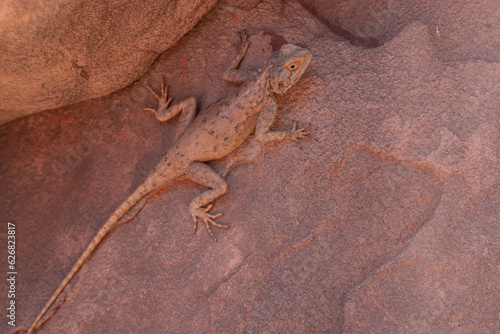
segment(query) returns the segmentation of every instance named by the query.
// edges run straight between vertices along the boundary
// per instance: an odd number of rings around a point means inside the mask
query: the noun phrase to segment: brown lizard
[[[255,131],[256,138],[261,141],[309,139],[307,127],[298,130],[296,122],[290,131],[270,131],[277,109],[275,94],[283,94],[301,77],[309,64],[313,54],[307,49],[288,44],[283,46],[269,57],[264,68],[255,74],[237,69],[247,50],[249,44],[245,31],[240,34],[238,53],[223,76],[225,80],[236,83],[243,83],[240,89],[214,103],[196,116],[197,103],[195,98],[190,98],[170,107],[172,98],[168,98],[168,87],[164,87],[163,80],[160,97],[149,87],[160,103],[157,110],[144,108],[153,112],[159,121],[166,121],[181,113],[177,127],[174,145],[141,185],[126,199],[106,221],[49,300],[28,330],[28,334],[32,332],[40,320],[101,241],[120,220],[128,212],[144,197],[161,189],[180,176],[185,175],[194,182],[211,189],[202,193],[190,202],[189,209],[194,225],[193,235],[196,231],[198,218],[204,222],[212,239],[216,241],[211,229],[211,225],[220,228],[230,228],[213,221],[223,214],[211,214],[212,202],[226,192],[227,182],[209,166],[205,162],[225,157],[241,145],[251,133]]]

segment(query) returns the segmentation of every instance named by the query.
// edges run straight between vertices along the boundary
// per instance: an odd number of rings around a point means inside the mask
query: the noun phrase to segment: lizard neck
[[[239,93],[238,92],[239,97],[243,97],[251,106],[255,106],[261,104],[268,96],[272,94],[272,90],[269,90],[268,83],[268,72],[267,68],[261,72],[256,75],[252,80],[246,82],[242,87]]]

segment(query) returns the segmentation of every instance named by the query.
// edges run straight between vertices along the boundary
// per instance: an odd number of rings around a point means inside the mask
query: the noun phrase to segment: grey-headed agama
[[[153,111],[159,121],[166,121],[180,114],[175,137],[175,143],[146,179],[113,213],[98,232],[44,307],[28,331],[30,334],[43,316],[101,241],[126,213],[130,211],[139,201],[148,195],[156,192],[184,174],[193,181],[209,189],[192,200],[189,206],[189,212],[193,221],[195,234],[198,219],[204,222],[211,237],[216,241],[211,229],[211,225],[220,228],[229,228],[214,221],[222,214],[211,214],[212,202],[226,192],[227,182],[209,166],[205,162],[225,157],[241,145],[254,130],[257,139],[264,142],[273,141],[307,139],[309,132],[306,127],[298,130],[295,123],[290,131],[271,131],[270,128],[275,118],[277,107],[275,95],[284,93],[299,80],[311,61],[312,53],[307,49],[288,44],[281,47],[279,51],[271,54],[262,70],[254,73],[237,69],[247,50],[249,44],[245,31],[240,34],[240,41],[237,55],[223,75],[224,80],[236,83],[243,83],[239,90],[221,99],[196,115],[197,102],[193,97],[171,106],[172,98],[167,97],[167,90],[162,82],[161,94],[159,96],[150,89],[159,101],[158,110],[144,109]]]

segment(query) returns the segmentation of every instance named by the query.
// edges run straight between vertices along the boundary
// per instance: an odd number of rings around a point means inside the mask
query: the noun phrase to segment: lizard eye
[[[300,67],[300,61],[294,61],[290,63],[285,66],[285,68],[289,71],[295,71],[299,69]]]

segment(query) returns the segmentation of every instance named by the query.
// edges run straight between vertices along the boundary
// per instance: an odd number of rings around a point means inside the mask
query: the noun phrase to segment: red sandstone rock
[[[58,310],[39,333],[499,333],[498,308],[500,189],[499,89],[500,65],[493,59],[487,59],[455,30],[439,30],[444,41],[456,40],[457,48],[435,37],[436,26],[409,19],[402,10],[396,31],[388,22],[378,48],[356,46],[332,33],[332,27],[322,23],[327,11],[302,6],[295,2],[247,2],[238,7],[223,2],[172,48],[162,55],[147,75],[118,93],[14,121],[0,128],[1,176],[0,210],[4,221],[16,222],[18,265],[18,326],[26,329],[107,217],[142,180],[171,145],[176,121],[160,124],[141,108],[155,106],[155,99],[145,87],[147,83],[157,88],[163,75],[175,100],[196,96],[202,108],[236,88],[222,81],[222,73],[233,57],[237,30],[247,29],[251,44],[242,68],[259,69],[269,54],[285,42],[308,46],[315,56],[302,80],[280,99],[281,117],[274,128],[288,128],[294,120],[313,124],[315,142],[304,142],[300,151],[294,143],[266,145],[255,163],[237,167],[228,175],[229,192],[216,202],[213,212],[224,212],[222,223],[232,226],[229,231],[215,231],[219,243],[213,243],[204,229],[192,236],[188,202],[203,189],[189,181],[181,181],[156,196],[131,223],[118,227],[103,243],[61,297]],[[478,23],[478,38],[497,44],[498,29],[488,37],[479,22],[498,22],[498,11],[491,2],[481,13],[491,13],[484,20],[468,5],[457,5],[456,16],[446,11],[448,27]],[[354,17],[354,3],[346,2],[345,18]],[[0,257],[0,268],[6,268],[6,254]],[[2,323],[2,331],[13,333],[13,329]],[[7,305],[6,295],[0,296],[0,305]],[[433,16],[438,17],[440,8],[437,4]]]

